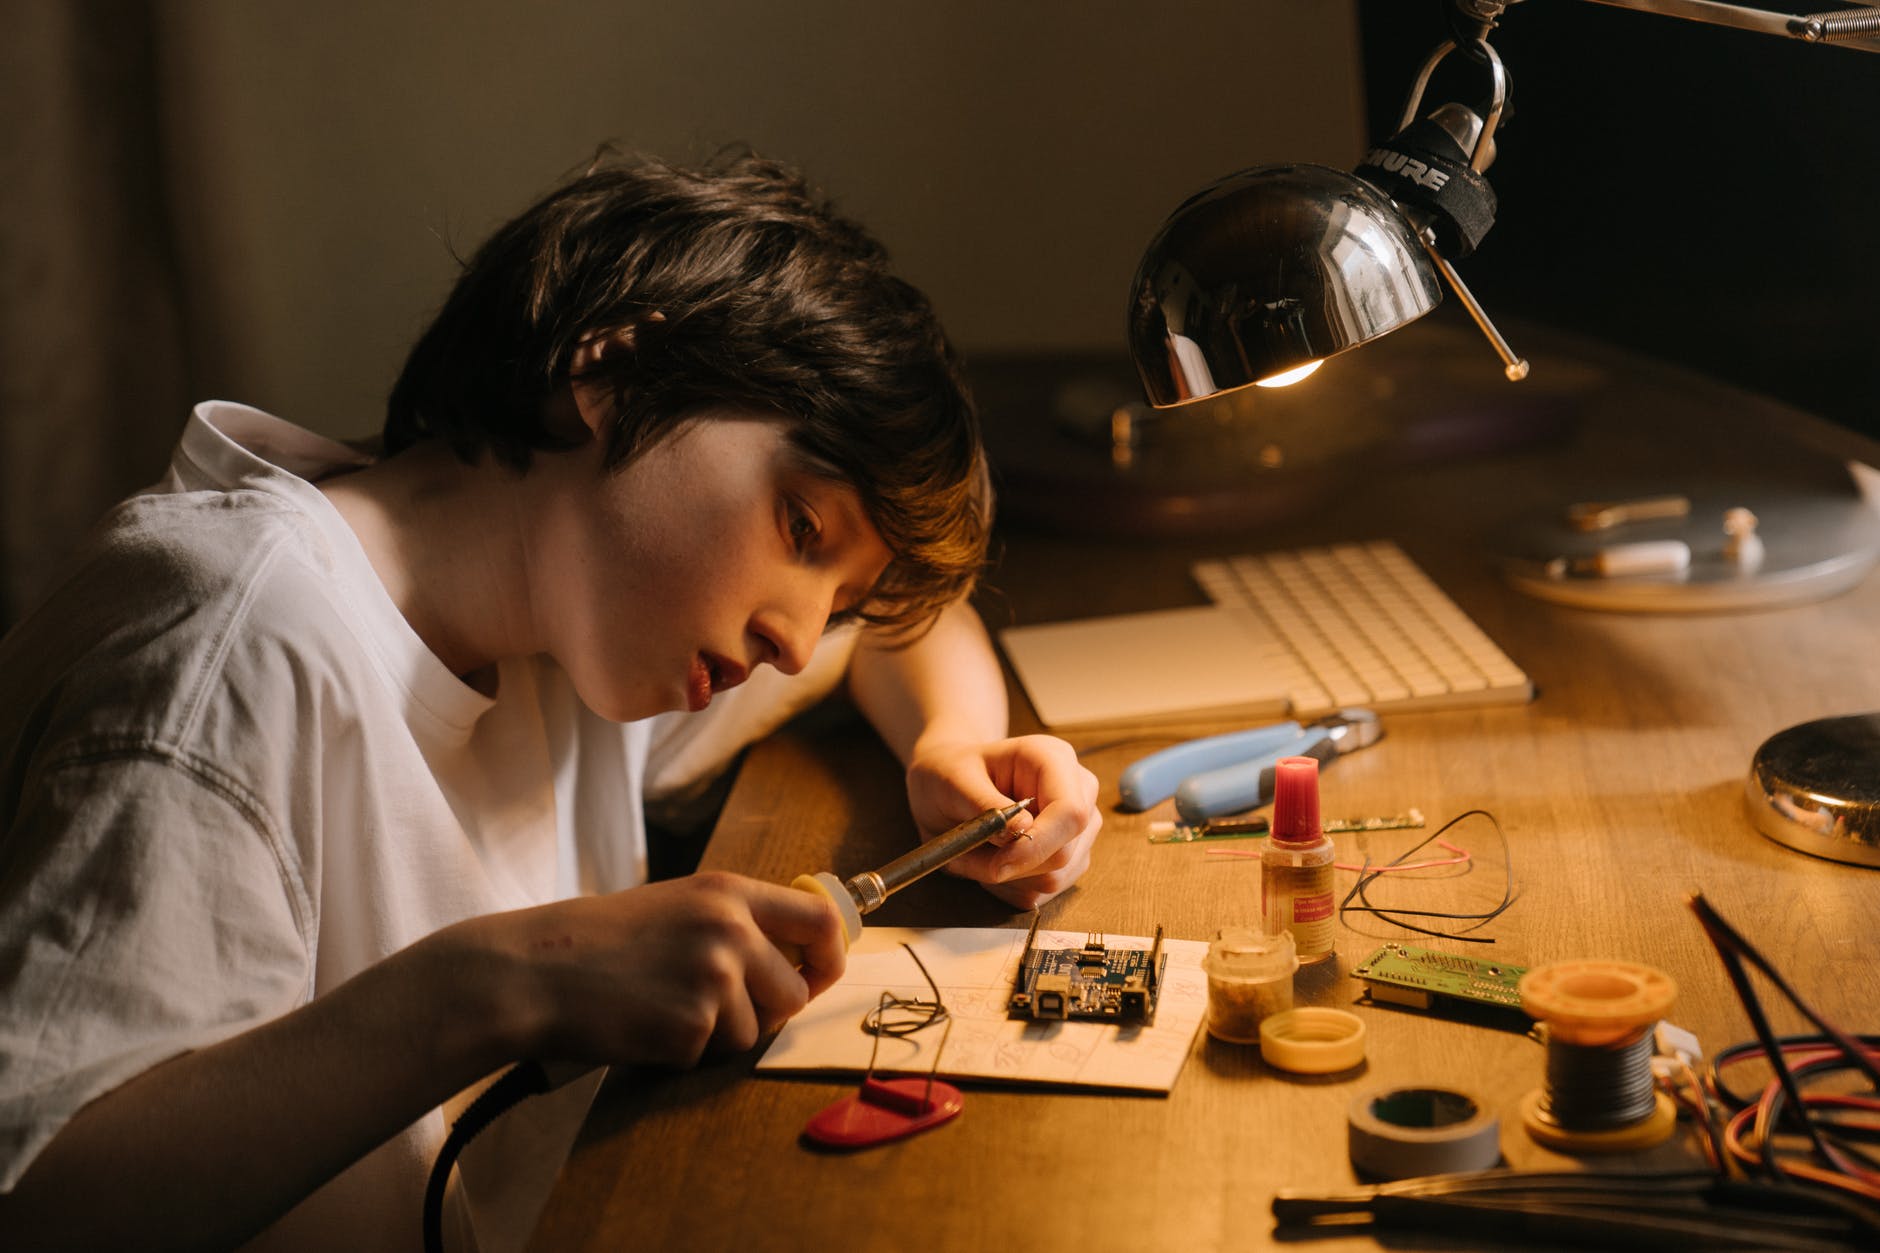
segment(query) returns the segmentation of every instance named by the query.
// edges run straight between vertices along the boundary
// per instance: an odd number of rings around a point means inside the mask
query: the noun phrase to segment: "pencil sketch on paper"
[[[925,929],[868,928],[851,951],[844,977],[783,1028],[756,1067],[762,1073],[864,1073],[876,1041],[861,1026],[885,990],[903,998],[931,998],[926,980],[903,944],[911,945],[931,973],[952,1018],[951,1033],[934,1030],[880,1039],[876,1071],[918,1075],[929,1071],[944,1036],[938,1073],[949,1078],[1161,1092],[1172,1089],[1206,1010],[1206,978],[1200,964],[1208,946],[1203,941],[1164,939],[1168,959],[1153,1024],[1082,1021],[1041,1021],[1008,1018],[1007,1007],[1027,935],[1023,930],[978,928]],[[1079,948],[1086,933],[1039,930],[1036,943],[1045,948]],[[1105,936],[1110,949],[1151,948],[1148,938]]]

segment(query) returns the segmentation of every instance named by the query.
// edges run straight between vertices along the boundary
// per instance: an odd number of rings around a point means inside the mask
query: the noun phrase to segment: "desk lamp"
[[[1132,286],[1127,341],[1147,399],[1155,409],[1174,409],[1252,385],[1283,385],[1308,376],[1324,359],[1393,331],[1435,309],[1448,286],[1500,356],[1506,378],[1519,381],[1530,372],[1465,286],[1453,263],[1468,258],[1492,225],[1498,204],[1486,177],[1509,92],[1509,77],[1487,37],[1513,0],[1448,0],[1450,38],[1428,56],[1410,92],[1394,134],[1372,149],[1352,172],[1305,164],[1263,166],[1234,174],[1190,197],[1173,212],[1147,247]],[[1608,536],[1575,537],[1565,525],[1540,527],[1503,569],[1515,587],[1546,599],[1592,608],[1673,611],[1733,609],[1818,599],[1853,587],[1880,554],[1880,519],[1856,497],[1836,501],[1771,499],[1754,512],[1735,508],[1735,526],[1760,528],[1749,542],[1721,539],[1695,561],[1676,524],[1630,534],[1659,542],[1626,549],[1681,550],[1683,563],[1613,578],[1601,561]],[[1792,16],[1707,0],[1591,0],[1618,7],[1871,51],[1880,51],[1880,5],[1815,16]],[[1483,77],[1473,100],[1424,109],[1424,94],[1440,64],[1454,54],[1457,65]],[[1704,520],[1744,501],[1700,500]]]

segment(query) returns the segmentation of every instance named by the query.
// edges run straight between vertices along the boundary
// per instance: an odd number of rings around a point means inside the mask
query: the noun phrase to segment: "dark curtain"
[[[15,621],[48,586],[90,525],[111,502],[160,474],[189,400],[179,286],[164,187],[162,130],[151,7],[131,0],[0,0],[0,627]]]

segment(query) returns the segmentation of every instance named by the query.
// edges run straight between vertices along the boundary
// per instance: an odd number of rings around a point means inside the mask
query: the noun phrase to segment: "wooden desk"
[[[1685,900],[1699,888],[1828,1016],[1850,1030],[1875,1029],[1880,872],[1810,858],[1765,840],[1747,822],[1741,787],[1752,752],[1766,736],[1802,720],[1880,709],[1880,579],[1811,607],[1704,617],[1606,615],[1552,606],[1510,592],[1484,562],[1485,540],[1535,501],[1600,498],[1626,482],[1661,485],[1671,449],[1762,477],[1817,470],[1715,417],[1720,403],[1772,428],[1793,417],[1689,380],[1599,358],[1605,381],[1587,397],[1569,443],[1481,460],[1384,472],[1339,508],[1250,536],[1104,545],[1013,533],[984,605],[994,625],[1196,601],[1185,567],[1191,555],[1390,534],[1533,676],[1541,695],[1527,706],[1393,716],[1381,743],[1325,771],[1326,812],[1383,815],[1415,805],[1434,821],[1486,807],[1505,831],[1521,899],[1485,929],[1493,947],[1425,940],[1359,917],[1339,932],[1338,962],[1300,975],[1300,1002],[1354,1008],[1370,1030],[1363,1071],[1316,1080],[1280,1077],[1250,1050],[1199,1037],[1173,1094],[1160,1098],[970,1088],[959,1120],[908,1141],[845,1157],[809,1151],[796,1137],[811,1114],[856,1084],[754,1077],[749,1057],[666,1078],[615,1075],[603,1091],[535,1235],[537,1249],[875,1249],[1210,1250],[1269,1246],[1275,1190],[1339,1191],[1356,1183],[1346,1152],[1346,1109],[1355,1094],[1381,1084],[1459,1085],[1499,1112],[1504,1159],[1515,1168],[1573,1167],[1525,1134],[1516,1105],[1542,1082],[1543,1048],[1522,1034],[1365,1004],[1349,970],[1386,939],[1405,939],[1531,966],[1578,956],[1644,961],[1672,975],[1682,991],[1672,1016],[1712,1051],[1752,1032]],[[786,735],[753,751],[703,861],[781,882],[806,869],[860,870],[891,857],[911,830],[896,766],[863,728],[812,737]],[[1204,847],[1147,844],[1148,814],[1113,812],[1118,771],[1162,740],[1104,747],[1094,735],[1079,742],[1105,786],[1106,821],[1093,867],[1079,886],[1046,908],[1049,927],[1200,938],[1257,912],[1258,863],[1209,857]],[[1023,926],[976,887],[939,875],[893,899],[875,919],[893,925]],[[1470,825],[1457,838],[1480,859],[1472,875],[1382,897],[1461,906],[1499,897],[1501,854],[1490,833]],[[1672,1143],[1618,1160],[1641,1168],[1691,1166],[1700,1160],[1682,1133]],[[1392,856],[1412,833],[1372,836],[1373,855]],[[1797,1015],[1776,1006],[1777,1030],[1801,1030]],[[1313,1247],[1376,1248],[1362,1235]],[[1015,691],[1015,720],[1025,726],[1030,709]],[[1530,342],[1538,375],[1550,360]]]

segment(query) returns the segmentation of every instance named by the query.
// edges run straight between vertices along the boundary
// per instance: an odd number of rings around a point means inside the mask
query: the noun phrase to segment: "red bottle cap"
[[[1309,844],[1318,842],[1322,837],[1318,780],[1319,762],[1316,758],[1296,756],[1279,759],[1275,766],[1275,799],[1269,840],[1284,844]]]

